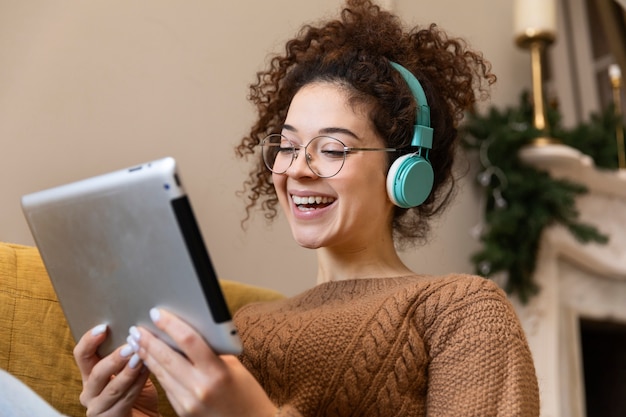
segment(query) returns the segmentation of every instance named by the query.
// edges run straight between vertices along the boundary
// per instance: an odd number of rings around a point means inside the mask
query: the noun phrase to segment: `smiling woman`
[[[259,144],[263,150],[247,182],[249,210],[259,205],[269,219],[275,217],[279,203],[298,245],[317,250],[317,287],[289,300],[246,308],[235,316],[244,341],[242,361],[285,415],[425,415],[427,406],[429,415],[539,415],[537,383],[525,336],[504,293],[489,280],[461,275],[431,277],[412,272],[399,258],[395,248],[425,240],[430,220],[445,210],[455,189],[451,168],[457,143],[457,128],[465,110],[486,93],[485,86],[496,81],[482,55],[467,48],[463,40],[451,38],[434,25],[405,32],[399,19],[366,1],[350,1],[339,19],[304,27],[298,36],[288,42],[285,55],[275,56],[267,70],[258,74],[258,82],[251,87],[251,98],[257,106],[258,119],[237,149],[241,156],[254,155]],[[397,199],[397,182],[407,195]]]
[[[434,25],[406,31],[399,19],[367,0],[349,0],[339,18],[304,27],[298,35],[287,42],[285,54],[274,57],[251,88],[251,98],[258,111],[257,121],[237,148],[239,156],[258,156],[246,184],[248,214],[257,206],[272,220],[280,207],[290,225],[293,238],[301,247],[315,249],[318,261],[316,286],[292,298],[248,305],[234,315],[244,348],[240,357],[216,355],[196,331],[167,310],[152,310],[155,325],[175,341],[182,351],[174,351],[140,325],[132,329],[126,346],[102,359],[94,354],[106,336],[101,332],[84,334],[74,353],[83,377],[82,401],[90,415],[156,415],[154,391],[146,384],[146,367],[156,376],[180,416],[311,416],[535,416],[539,414],[537,380],[523,329],[504,293],[492,281],[469,275],[427,276],[406,266],[397,253],[397,246],[426,239],[429,221],[446,208],[455,187],[452,172],[459,120],[495,80],[483,55],[468,48],[461,39],[450,38]],[[298,278],[308,272],[298,270],[293,273]]]

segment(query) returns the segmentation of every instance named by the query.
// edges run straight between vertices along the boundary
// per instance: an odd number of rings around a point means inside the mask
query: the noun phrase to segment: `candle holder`
[[[618,65],[611,65],[609,69],[609,77],[612,85],[615,113],[618,119],[616,129],[617,152],[618,156],[618,165],[620,169],[626,169],[626,158],[624,140],[624,135],[623,118],[621,102],[621,71]]]
[[[534,111],[533,124],[536,129],[540,132],[539,136],[530,141],[532,146],[542,146],[562,143],[558,140],[549,136],[549,127],[546,114],[543,87],[543,61],[544,51],[554,42],[556,37],[554,31],[544,30],[527,29],[516,37],[515,42],[520,48],[529,50],[531,57],[532,82],[533,92],[533,107]]]

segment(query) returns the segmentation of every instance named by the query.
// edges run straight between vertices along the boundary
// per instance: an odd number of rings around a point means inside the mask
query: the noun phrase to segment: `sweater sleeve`
[[[493,282],[478,278],[466,284],[458,284],[447,296],[437,299],[436,318],[427,334],[430,354],[429,377],[427,403],[427,416],[500,416],[539,416],[539,399],[536,375],[531,355],[523,330],[511,305],[504,294]]]

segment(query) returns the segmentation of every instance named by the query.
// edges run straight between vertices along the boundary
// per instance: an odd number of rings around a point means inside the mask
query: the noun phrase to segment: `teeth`
[[[316,204],[325,204],[332,203],[335,199],[330,197],[320,196],[308,196],[302,197],[293,195],[292,198],[293,202],[297,205]]]

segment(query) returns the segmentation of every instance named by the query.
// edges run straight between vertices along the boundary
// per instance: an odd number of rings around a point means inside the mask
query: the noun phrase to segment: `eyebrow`
[[[334,134],[338,133],[347,135],[352,137],[356,139],[360,139],[355,133],[350,130],[345,128],[335,127],[328,127],[326,128],[320,129],[318,133],[323,135],[328,134]],[[297,133],[297,129],[293,126],[288,124],[283,125],[283,129],[292,132]]]

